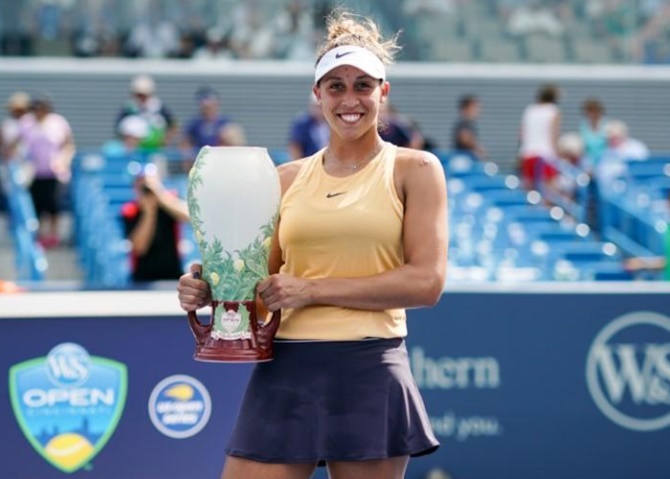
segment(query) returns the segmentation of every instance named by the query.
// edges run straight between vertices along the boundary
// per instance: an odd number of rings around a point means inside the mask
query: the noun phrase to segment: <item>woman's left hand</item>
[[[257,288],[257,292],[269,311],[273,312],[280,309],[289,308],[299,308],[310,304],[312,300],[309,285],[309,280],[304,279],[285,274],[273,274],[258,284]]]

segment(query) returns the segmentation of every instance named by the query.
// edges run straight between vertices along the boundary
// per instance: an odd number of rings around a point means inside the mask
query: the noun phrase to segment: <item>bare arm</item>
[[[139,202],[142,213],[137,223],[130,234],[129,239],[132,245],[132,251],[140,257],[147,253],[153,240],[156,230],[158,209],[157,200],[153,194],[149,193],[143,195]]]
[[[432,154],[404,149],[400,155],[396,167],[405,207],[403,227],[403,245],[405,264],[392,270],[372,276],[357,278],[334,278],[312,279],[296,278],[288,275],[274,274],[259,285],[259,292],[270,310],[301,307],[309,305],[329,305],[359,309],[376,310],[405,307],[415,307],[433,305],[439,300],[445,280],[448,242],[446,184],[443,171],[438,160]]]
[[[186,222],[190,221],[187,203],[182,199],[166,190],[162,183],[155,176],[149,176],[144,179],[144,183],[151,191],[155,195],[158,205],[163,208],[166,212],[176,220]]]

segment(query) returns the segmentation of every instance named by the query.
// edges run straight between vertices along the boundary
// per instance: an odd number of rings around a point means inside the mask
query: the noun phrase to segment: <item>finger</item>
[[[190,270],[192,277],[197,279],[201,278],[202,272],[202,264],[196,263],[192,263],[190,267]]]
[[[267,278],[258,283],[257,290],[258,294],[262,296],[271,287],[272,283],[272,276],[271,276]]]

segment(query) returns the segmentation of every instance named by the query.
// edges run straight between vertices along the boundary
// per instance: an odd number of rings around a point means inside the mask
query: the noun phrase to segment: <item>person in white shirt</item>
[[[520,169],[525,188],[532,188],[537,187],[556,176],[556,170],[552,165],[557,157],[557,144],[560,133],[561,123],[561,113],[557,103],[559,96],[559,88],[554,85],[544,85],[538,90],[536,102],[526,107],[522,116],[520,136]]]

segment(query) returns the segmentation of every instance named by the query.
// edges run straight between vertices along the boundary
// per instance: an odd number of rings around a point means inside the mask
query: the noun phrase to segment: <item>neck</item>
[[[382,150],[384,143],[382,139],[375,135],[372,141],[368,140],[361,142],[353,142],[337,145],[331,143],[326,150],[324,156],[324,165],[329,168],[344,170],[357,170],[363,167],[376,156]]]

